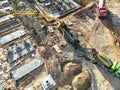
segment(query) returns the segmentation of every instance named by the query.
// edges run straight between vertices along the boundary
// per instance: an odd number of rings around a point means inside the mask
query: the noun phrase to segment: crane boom
[[[15,12],[10,13],[13,14],[15,16],[21,15],[22,16],[37,16],[42,18],[49,19],[53,21],[59,22],[61,25],[62,26],[66,25],[65,24],[62,20],[55,18],[45,15],[38,13],[25,13]]]
[[[79,41],[75,35],[70,32],[68,27],[67,26],[64,22],[65,21],[63,21],[59,19],[55,18],[45,15],[38,13],[24,13],[16,12],[12,12],[10,13],[5,13],[7,14],[11,14],[15,16],[19,16],[17,15],[24,16],[37,16],[42,18],[49,19],[53,21],[58,22],[60,23],[59,28],[60,28],[60,32],[62,32],[63,33],[65,38],[66,38],[69,43],[76,47],[77,46],[79,45]]]

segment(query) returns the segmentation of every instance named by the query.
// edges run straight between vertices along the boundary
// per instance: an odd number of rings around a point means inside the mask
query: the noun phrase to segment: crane
[[[38,13],[27,13],[15,12],[11,12],[9,13],[15,16],[20,16],[18,15],[23,16],[36,16],[42,18],[51,20],[57,22],[60,29],[59,29],[62,34],[63,34],[65,39],[71,44],[74,46],[78,46],[79,45],[79,41],[76,36],[72,33],[71,34],[70,30],[64,22],[65,21],[63,21],[59,19],[55,18],[45,15]]]

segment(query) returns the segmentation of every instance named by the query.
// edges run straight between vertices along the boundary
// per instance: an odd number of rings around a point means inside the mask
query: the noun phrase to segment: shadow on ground
[[[73,50],[74,57],[73,58],[74,62],[77,63],[81,62],[84,63],[84,64],[87,70],[88,69],[90,71],[91,81],[91,85],[92,86],[94,90],[98,90],[98,88],[95,74],[93,71],[95,69],[93,65],[91,63],[91,57],[90,59],[91,55],[91,52],[92,48],[88,48],[81,46],[79,46],[79,48]],[[90,88],[89,90],[91,90],[91,87]]]
[[[98,83],[96,79],[97,78],[95,74],[94,70],[96,70],[97,67],[98,72],[99,70],[100,72],[103,76],[105,79],[105,80],[109,82],[108,86],[105,87],[108,88],[106,87],[110,88],[109,85],[110,84],[114,89],[115,90],[120,90],[120,85],[119,87],[120,83],[120,79],[114,76],[113,77],[113,73],[112,75],[109,71],[107,71],[103,68],[97,65],[96,65],[96,68],[95,68],[92,63],[91,61],[90,63],[91,58],[90,55],[92,54],[91,51],[92,49],[80,46],[79,48],[74,50],[73,52],[74,56],[73,61],[74,59],[76,63],[79,62],[83,62],[86,66],[90,72],[92,82],[91,86],[93,86],[91,87],[95,89],[93,90],[98,90],[99,88],[99,86],[97,85],[101,84],[102,80]],[[100,86],[102,89],[102,85]],[[104,83],[104,78],[103,81]],[[91,88],[89,89],[91,90]]]
[[[87,22],[87,20],[88,22],[87,17],[89,17],[94,20],[95,20],[95,16],[94,13],[96,12],[94,8],[95,7],[97,6],[94,5],[92,6],[79,11],[72,16],[76,16],[75,17],[82,20],[82,22]]]
[[[101,73],[104,77],[110,84],[114,89],[115,90],[120,90],[120,79],[117,77],[113,75],[113,74],[101,67],[96,65],[97,68]]]
[[[113,22],[112,19],[112,17],[115,17],[116,20],[120,20],[120,18],[116,15],[109,11],[108,13],[108,17],[106,18],[100,19],[100,20],[103,25],[114,33],[120,35],[120,25],[119,26],[116,22],[116,26]],[[118,26],[119,28],[117,28]]]

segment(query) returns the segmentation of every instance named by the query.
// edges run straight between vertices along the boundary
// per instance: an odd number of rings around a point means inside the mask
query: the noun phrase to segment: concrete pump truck
[[[92,60],[93,63],[98,65],[109,71],[115,76],[120,77],[120,67],[118,61],[116,61],[112,62],[109,58],[104,55],[100,54],[96,49],[91,50],[93,51],[93,62]]]
[[[100,18],[106,18],[108,14],[108,12],[105,6],[105,2],[106,4],[105,0],[99,0],[99,13],[98,18],[102,19]]]

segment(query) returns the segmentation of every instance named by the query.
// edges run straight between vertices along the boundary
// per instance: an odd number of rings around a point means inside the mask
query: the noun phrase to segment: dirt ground
[[[96,12],[97,10],[86,8],[85,7],[82,11],[80,10],[71,14],[64,18],[64,19],[66,22],[70,22],[74,25],[68,26],[74,30],[73,32],[78,34],[80,42],[81,43],[85,43],[88,49],[89,48],[95,48],[100,52],[101,52],[111,59],[112,61],[116,61],[116,60],[120,62],[119,57],[120,59],[120,51],[119,47],[118,47],[115,42],[116,40],[115,32],[116,33],[113,28],[112,20],[110,15],[107,19],[99,20],[96,16]],[[106,71],[102,68],[98,66],[94,65],[87,61],[83,61],[86,65],[90,71],[92,78],[92,84],[90,90],[120,90],[120,85],[119,87],[120,81],[118,78],[116,78],[110,73]],[[81,32],[83,35],[83,37],[81,37]],[[93,16],[91,12],[95,13],[94,14]],[[90,14],[91,16],[91,17],[89,16]],[[91,6],[93,3],[90,5]],[[94,7],[96,7],[95,5]],[[89,8],[89,5],[88,6]]]
[[[113,23],[113,19],[109,14],[108,18],[101,20],[98,19],[97,14],[98,11],[96,3],[99,0],[93,0],[96,1],[96,2],[92,2],[86,6],[64,17],[62,20],[66,22],[66,23],[73,33],[77,35],[80,42],[80,45],[90,49],[94,48],[98,50],[100,52],[104,54],[113,61],[117,60],[118,61],[120,62],[119,57],[120,59],[120,53],[119,44],[117,40],[120,38],[116,37],[116,33],[113,27],[114,26],[115,28],[115,25]],[[88,70],[91,76],[91,88],[90,86],[89,90],[120,90],[120,80],[112,75],[112,74],[106,71],[102,68],[96,65],[93,65],[90,61],[86,60],[86,56],[84,59],[79,57],[81,53],[77,53],[77,49],[76,52],[71,46],[67,44],[62,35],[57,32],[56,33],[57,30],[54,31],[56,32],[47,35],[45,38],[46,40],[47,38],[47,43],[40,48],[39,48],[38,52],[40,53],[44,60],[45,66],[47,73],[43,71],[43,76],[49,73],[51,74],[58,85],[62,87],[63,86],[69,83],[68,80],[70,79],[66,78],[65,77],[65,76],[60,68],[61,65],[60,64],[67,61],[77,60],[84,63]],[[35,86],[39,87],[40,90],[39,81],[37,81],[36,80]],[[108,8],[111,8],[109,6],[113,3],[109,4]],[[55,47],[59,50],[54,50],[56,49],[53,47]],[[40,79],[38,76],[36,79],[37,80],[38,78]],[[79,55],[78,57],[76,54],[76,53]],[[65,43],[64,45],[62,44]],[[49,48],[49,52],[48,50]]]
[[[69,83],[71,83],[69,79],[71,79],[68,77],[67,79],[61,69],[61,64],[65,64],[65,62],[77,60],[84,63],[85,66],[89,72],[91,77],[91,87],[87,90],[120,90],[120,80],[112,75],[112,74],[100,67],[96,65],[93,65],[90,61],[86,59],[87,53],[85,54],[85,58],[80,57],[80,55],[81,53],[76,50],[66,42],[61,34],[55,28],[54,32],[50,32],[43,38],[48,42],[45,42],[37,48],[37,53],[39,53],[41,55],[37,57],[42,57],[43,61],[45,65],[42,70],[33,74],[34,79],[35,78],[29,86],[28,84],[28,87],[33,85],[34,86],[35,86],[39,89],[37,90],[42,90],[39,79],[40,80],[41,79],[48,74],[48,73],[52,75],[56,83],[61,87]],[[119,41],[120,41],[119,37],[116,37],[120,35],[115,33],[117,33],[114,27],[116,26],[114,22],[113,24],[113,19],[114,13],[113,15],[112,13],[112,18],[109,14],[108,18],[102,20],[98,19],[97,14],[97,7],[96,2],[91,2],[91,3],[84,7],[64,17],[62,20],[66,22],[66,23],[73,33],[77,35],[80,42],[80,45],[85,47],[86,49],[90,49],[94,48],[96,49],[103,54],[104,54],[113,61],[117,61],[116,60],[120,62],[119,57],[120,59],[120,50],[119,45],[120,47]],[[109,3],[108,8],[110,8],[114,6],[109,6],[113,3]],[[99,0],[95,0],[93,1],[97,1]],[[39,41],[37,42],[41,42],[43,41]],[[116,15],[119,13],[114,14]],[[106,1],[108,2],[110,0]],[[114,1],[117,2],[116,0]],[[89,0],[91,1],[93,0]]]

